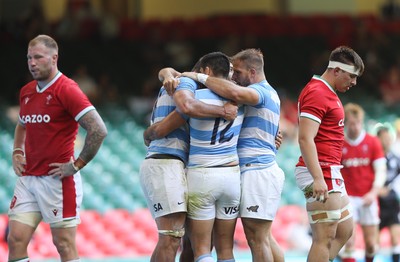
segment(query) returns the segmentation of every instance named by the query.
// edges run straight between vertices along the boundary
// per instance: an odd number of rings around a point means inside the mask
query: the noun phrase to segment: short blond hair
[[[348,103],[344,106],[345,118],[347,118],[350,116],[352,116],[360,120],[363,120],[364,118],[365,113],[363,109],[360,105],[353,103]]]
[[[57,55],[58,53],[58,45],[56,41],[51,37],[47,35],[38,35],[30,41],[28,46],[34,46],[40,43],[47,47],[47,48],[52,49],[54,50]]]

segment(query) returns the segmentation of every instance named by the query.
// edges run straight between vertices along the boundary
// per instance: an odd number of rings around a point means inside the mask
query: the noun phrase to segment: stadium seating
[[[158,236],[155,223],[146,207],[146,203],[139,183],[139,166],[145,155],[145,148],[142,141],[143,128],[135,122],[127,109],[118,108],[104,114],[108,129],[109,135],[95,158],[81,171],[84,189],[84,195],[81,216],[82,221],[77,234],[77,240],[80,254],[84,257],[97,258],[105,256],[122,257],[147,256],[151,253],[156,244]],[[298,146],[294,143],[284,143],[279,150],[277,156],[277,161],[285,173],[286,178],[282,198],[282,204],[273,225],[272,230],[278,242],[285,250],[291,248],[287,242],[288,228],[304,219],[304,197],[296,185],[294,177],[294,167],[300,154]],[[7,223],[6,213],[10,202],[6,199],[11,199],[16,178],[11,166],[11,155],[13,142],[11,129],[3,128],[0,133],[0,199],[5,200],[0,202],[0,236],[4,239],[4,233]],[[38,260],[57,257],[57,253],[52,243],[50,229],[47,224],[41,224],[36,233],[29,248],[32,259]],[[242,223],[239,218],[236,228],[235,239],[235,247],[239,249],[248,249]],[[389,246],[388,231],[383,231],[381,235],[383,245]],[[0,240],[0,257],[7,253],[7,248],[5,242]],[[357,243],[357,248],[363,248],[362,239],[358,238]],[[392,118],[391,114],[385,114],[382,118]],[[83,135],[80,130],[79,136],[81,140]],[[114,113],[118,113],[118,117],[114,117]]]

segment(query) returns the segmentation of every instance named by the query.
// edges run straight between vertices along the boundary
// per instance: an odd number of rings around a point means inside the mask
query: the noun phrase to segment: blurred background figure
[[[380,216],[381,221],[379,227],[381,231],[384,227],[388,227],[390,235],[392,262],[400,262],[400,222],[399,218],[400,208],[399,202],[400,196],[400,158],[391,151],[394,140],[390,125],[382,125],[377,128],[377,135],[382,145],[387,162],[387,175],[385,185],[381,190],[379,194]]]
[[[379,140],[374,136],[368,134],[364,128],[364,123],[365,111],[358,105],[353,103],[349,103],[344,106],[345,114],[345,142],[343,146],[342,164],[343,166],[342,172],[352,207],[353,220],[355,224],[353,234],[345,246],[342,258],[342,262],[356,262],[355,253],[356,249],[355,245],[357,237],[362,237],[356,235],[357,224],[361,225],[365,246],[365,258],[366,262],[372,262],[378,250],[379,246],[378,242],[380,218],[379,213],[378,194],[384,185],[386,178],[386,161],[382,147]]]

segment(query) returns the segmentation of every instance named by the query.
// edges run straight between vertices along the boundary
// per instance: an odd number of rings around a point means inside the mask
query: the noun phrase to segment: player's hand
[[[26,160],[26,159],[23,155],[19,154],[13,154],[12,157],[12,164],[14,171],[17,176],[22,176],[23,172],[25,172]]]
[[[172,78],[168,78],[164,79],[163,84],[164,87],[167,92],[170,96],[172,96],[176,88],[179,84],[180,81],[179,78],[175,77],[170,77]]]
[[[225,115],[223,118],[229,121],[232,121],[237,117],[238,107],[235,102],[228,102],[226,103],[225,103],[223,107],[224,107]]]
[[[377,194],[376,193],[369,191],[371,192],[366,193],[362,198],[363,200],[363,204],[364,206],[368,206],[372,204],[375,200],[377,196]]]
[[[74,162],[72,157],[71,157],[69,162],[63,163],[53,163],[49,164],[50,167],[54,167],[54,168],[50,170],[48,174],[52,176],[53,178],[57,178],[62,179],[69,176],[73,175],[77,172],[73,166]]]
[[[147,147],[149,146],[152,140],[149,138],[148,133],[148,129],[146,129],[143,133],[143,137],[144,143]]]
[[[277,150],[279,149],[281,145],[283,140],[283,136],[280,130],[279,130],[275,138],[275,145]]]
[[[325,203],[329,197],[328,192],[328,188],[326,183],[323,177],[320,179],[315,179],[313,185],[313,197],[318,201]]]

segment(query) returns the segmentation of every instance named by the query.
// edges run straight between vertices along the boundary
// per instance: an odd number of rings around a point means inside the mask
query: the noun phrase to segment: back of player
[[[140,170],[140,181],[147,203],[149,209],[156,221],[159,234],[159,239],[156,247],[152,255],[151,261],[165,261],[162,259],[174,259],[176,255],[180,242],[180,238],[184,233],[184,226],[187,208],[187,188],[185,170],[187,159],[189,135],[185,126],[182,126],[160,139],[151,141],[147,151],[146,159],[142,162]],[[162,87],[152,113],[151,124],[159,122],[175,110],[175,104],[173,100]]]
[[[214,243],[217,251],[218,259],[232,258],[233,240],[234,230],[239,211],[240,195],[240,170],[238,164],[237,143],[243,119],[243,107],[239,107],[237,118],[233,121],[227,121],[221,118],[190,118],[189,122],[190,130],[190,146],[187,176],[189,197],[188,214],[191,237],[195,257],[201,259],[198,261],[212,261],[209,248],[213,229],[214,227]],[[209,104],[222,105],[227,101],[207,89],[196,90],[196,99]]]

